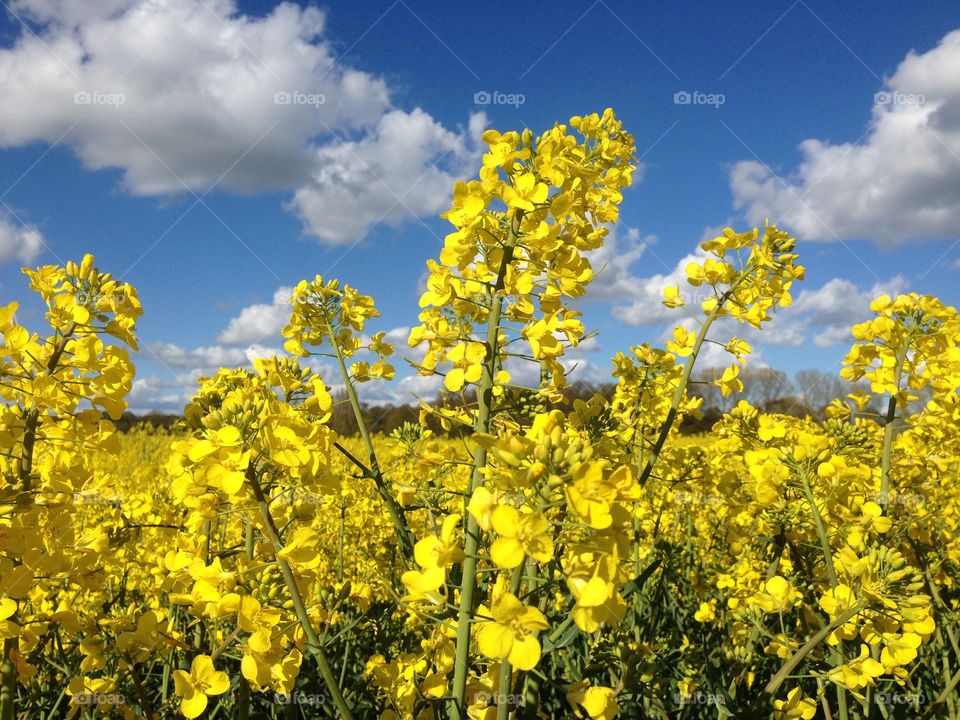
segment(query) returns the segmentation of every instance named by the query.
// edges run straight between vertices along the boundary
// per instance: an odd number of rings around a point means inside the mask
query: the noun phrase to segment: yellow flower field
[[[0,309],[3,416],[0,425],[0,606],[4,647],[0,718],[342,718],[494,720],[548,718],[954,718],[960,714],[957,568],[960,561],[960,317],[928,295],[879,296],[872,304],[873,319],[856,327],[841,375],[864,389],[834,401],[824,422],[765,414],[742,401],[703,437],[680,437],[679,422],[700,409],[687,384],[706,342],[720,343],[730,358],[714,379],[724,397],[738,393],[751,346],[741,338],[717,336],[717,317],[763,329],[805,274],[792,237],[773,226],[725,232],[701,245],[710,258],[687,267],[688,282],[709,297],[699,306],[688,305],[683,288],[668,288],[663,302],[677,311],[678,328],[664,348],[641,344],[612,358],[613,397],[563,404],[565,352],[590,334],[569,303],[590,290],[590,252],[601,246],[635,168],[634,141],[609,109],[534,133],[489,131],[478,177],[453,187],[449,235],[433,261],[409,346],[424,351],[419,374],[442,375],[446,402],[421,405],[422,421],[386,436],[369,434],[359,412],[365,383],[393,379],[395,349],[367,326],[377,317],[375,288],[354,288],[321,276],[303,281],[293,290],[284,355],[203,379],[177,430],[115,430],[134,376],[135,323],[143,312],[135,288],[97,268],[89,255],[75,263],[24,270],[31,287],[47,305],[45,331],[17,324],[15,303]],[[357,437],[338,437],[327,425],[340,387],[361,428]],[[519,361],[538,365],[540,385],[521,388],[510,376]],[[309,367],[318,356],[336,364],[337,377],[320,377]],[[871,399],[884,409],[879,417],[866,412]]]

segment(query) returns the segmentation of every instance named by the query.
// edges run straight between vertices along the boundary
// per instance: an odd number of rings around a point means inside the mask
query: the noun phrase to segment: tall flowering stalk
[[[576,312],[567,307],[568,299],[581,296],[594,275],[587,253],[599,247],[607,231],[603,223],[616,222],[622,190],[632,182],[634,143],[610,109],[599,115],[572,118],[569,125],[558,125],[537,138],[530,133],[488,131],[483,138],[488,147],[478,179],[455,185],[452,208],[444,215],[456,229],[447,236],[438,262],[429,262],[428,288],[421,299],[421,325],[411,331],[410,346],[426,345],[421,374],[443,373],[445,390],[454,393],[476,392],[474,405],[455,419],[474,428],[473,471],[464,492],[462,560],[436,570],[426,567],[405,577],[404,582],[418,593],[434,592],[447,580],[447,570],[454,570],[458,606],[455,623],[455,656],[448,711],[453,718],[467,718],[469,678],[474,667],[470,643],[477,618],[478,566],[485,533],[491,530],[489,517],[497,505],[488,467],[489,435],[509,396],[513,368],[507,360],[523,343],[530,359],[540,365],[538,393],[547,398],[557,398],[565,385],[564,349],[581,341],[585,332]],[[484,641],[497,625],[484,625],[479,632],[480,649],[503,665],[500,674],[509,684],[511,664],[527,671],[535,665],[541,649],[535,632],[546,627],[541,611],[516,603],[523,576],[517,573],[509,586],[493,592],[493,583],[485,581],[494,623],[520,623],[521,635],[514,637],[497,630],[497,642]],[[529,477],[513,489],[519,511],[534,514],[533,526],[547,530],[541,484],[545,478]],[[521,542],[506,571],[523,566],[530,549]],[[504,712],[510,688],[499,687],[501,716]],[[535,563],[549,563],[553,552],[531,554]],[[499,526],[510,533],[508,520]]]
[[[47,307],[45,319],[52,333],[44,338],[16,322],[17,303],[0,308],[0,330],[4,340],[0,353],[0,395],[4,403],[0,425],[0,471],[4,479],[0,515],[3,537],[0,573],[2,577],[5,629],[4,633],[0,719],[14,718],[17,680],[30,677],[31,667],[23,658],[35,640],[23,620],[25,614],[33,625],[50,622],[54,608],[34,605],[34,598],[77,583],[85,584],[86,564],[104,548],[109,539],[102,531],[74,537],[71,518],[80,493],[100,490],[89,461],[94,454],[115,449],[117,441],[111,419],[118,419],[126,406],[124,397],[131,388],[135,368],[122,344],[136,348],[135,324],[142,311],[135,289],[96,269],[92,255],[86,255],[81,262],[23,270]]]

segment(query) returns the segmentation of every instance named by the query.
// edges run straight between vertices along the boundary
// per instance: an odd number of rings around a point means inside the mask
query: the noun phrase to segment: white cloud
[[[851,326],[871,318],[870,303],[881,294],[895,295],[903,291],[906,281],[899,275],[861,290],[853,282],[842,278],[834,278],[819,288],[798,290],[794,285],[795,298],[791,306],[776,309],[771,320],[760,331],[731,317],[718,317],[711,329],[710,338],[725,341],[734,336],[743,338],[756,349],[748,362],[753,366],[764,365],[760,359],[762,346],[802,346],[811,339],[815,346],[824,347],[852,343]],[[701,364],[707,366],[730,363],[733,358],[718,345],[708,343]],[[698,327],[690,318],[678,323],[693,331]],[[660,339],[672,339],[671,327]]]
[[[439,213],[449,201],[453,181],[469,171],[471,161],[477,158],[477,143],[487,121],[484,114],[474,114],[466,131],[455,133],[447,130],[426,113],[418,108],[409,113],[399,110],[391,111],[381,118],[375,130],[361,140],[320,147],[315,152],[316,163],[310,181],[296,190],[290,206],[302,220],[308,233],[330,244],[350,243],[363,236],[374,224],[381,222],[394,226],[412,218]]]
[[[684,256],[669,271],[646,277],[633,276],[629,273],[618,282],[619,291],[615,296],[625,301],[613,307],[612,314],[624,324],[637,326],[657,324],[672,319],[679,320],[691,311],[667,308],[663,303],[665,287],[679,286],[687,302],[693,312],[699,312],[699,304],[713,293],[706,292],[703,288],[693,288],[687,284],[685,267],[692,262],[702,262],[708,254],[698,247],[694,252]]]
[[[130,4],[125,0],[100,0],[94,3],[87,0],[11,0],[9,4],[11,12],[16,13],[19,17],[41,23],[57,23],[69,27],[92,19],[108,17]]]
[[[409,335],[411,330],[411,326],[400,326],[385,332],[385,340],[395,346],[406,346]]]
[[[215,345],[188,348],[169,342],[150,342],[140,351],[135,362],[139,366],[148,363],[162,371],[136,380],[127,398],[128,406],[139,415],[154,410],[179,414],[188,400],[195,395],[200,377],[212,377],[222,368],[252,368],[253,359],[285,354],[281,349],[258,344],[250,344],[244,347],[230,347]]]
[[[249,367],[254,359],[282,354],[282,350],[261,345],[251,345],[242,348],[214,345],[190,349],[171,343],[155,342],[148,345],[149,353],[143,358],[158,362],[172,370],[185,370],[194,373],[211,375],[220,368]]]
[[[637,279],[632,272],[633,265],[641,259],[649,246],[658,242],[654,235],[643,236],[638,229],[618,226],[611,228],[601,247],[587,255],[596,275],[588,289],[588,298],[601,300],[620,299],[636,292]]]
[[[251,368],[255,358],[288,355],[281,348],[263,343],[279,339],[279,331],[288,320],[290,288],[282,287],[275,291],[272,304],[257,304],[245,307],[220,335],[216,344],[191,348],[168,342],[148,342],[137,363],[149,363],[168,371],[137,380],[128,399],[129,406],[140,414],[153,410],[180,413],[185,403],[196,393],[198,378],[214,376],[220,368]],[[443,376],[425,377],[408,374],[410,369],[403,356],[422,362],[424,349],[409,349],[406,344],[410,328],[402,326],[385,331],[385,340],[395,346],[396,351],[391,360],[398,372],[398,378],[392,382],[372,382],[360,386],[361,401],[372,404],[405,404],[415,402],[414,394],[432,400],[442,385]],[[313,356],[300,359],[301,365],[318,373],[334,394],[344,390],[338,367],[327,358]],[[354,359],[369,359],[374,356],[361,350]],[[370,336],[363,336],[363,342],[370,343]],[[282,309],[282,318],[277,312]]]
[[[72,148],[88,169],[118,168],[126,191],[143,197],[205,192],[214,185],[231,192],[296,191],[290,205],[305,222],[307,233],[327,243],[356,241],[378,219],[395,226],[411,216],[435,214],[449,197],[452,180],[461,174],[487,119],[476,114],[465,131],[450,132],[420,109],[408,112],[393,109],[386,80],[338,62],[322,10],[284,2],[262,17],[240,14],[235,0],[107,0],[93,3],[80,0],[15,0],[11,11],[34,24],[35,33],[24,29],[11,47],[0,49],[0,79],[5,91],[0,109],[0,148],[57,142]]]
[[[131,391],[127,394],[126,399],[129,409],[136,414],[142,415],[152,411],[158,411],[173,414],[181,414],[184,406],[193,394],[196,384],[195,379],[181,376],[168,379],[154,374],[145,378],[135,378]]]
[[[811,335],[815,346],[825,347],[849,340],[851,326],[870,318],[869,305],[873,299],[882,294],[895,295],[903,291],[907,281],[898,275],[862,290],[848,279],[834,278],[817,289],[807,289],[797,282],[792,289],[794,299],[791,307],[775,309],[772,320],[759,331],[728,317],[717,318],[710,337],[721,339],[737,336],[757,345],[801,346]],[[701,316],[700,304],[713,294],[709,287],[692,287],[686,281],[686,266],[691,262],[702,262],[709,254],[697,247],[695,251],[682,257],[669,271],[644,277],[633,274],[629,262],[617,267],[610,286],[601,291],[601,297],[622,300],[612,308],[612,314],[624,324],[637,326],[669,324],[661,340],[671,339],[674,325],[695,329]],[[610,257],[639,255],[647,245],[636,245],[637,235],[633,233],[633,244],[628,244],[625,253],[618,249],[623,241],[611,233]],[[669,286],[679,286],[687,302],[683,308],[671,309],[663,305],[663,289]],[[722,349],[710,344],[705,349],[705,364],[726,359]],[[716,236],[716,228],[708,228],[703,238]]]
[[[231,319],[227,327],[217,338],[218,343],[229,345],[249,345],[271,340],[279,339],[281,331],[290,318],[291,307],[289,302],[293,287],[281,287],[275,292],[271,303],[260,303],[243,308],[238,316]]]
[[[903,291],[907,281],[899,275],[887,281],[875,283],[872,287],[862,290],[849,280],[836,277],[815,290],[801,290],[792,306],[783,311],[777,321],[787,325],[798,326],[813,332],[815,345],[825,347],[844,342],[852,342],[851,327],[872,317],[869,307],[872,300],[883,294],[895,295]]]
[[[375,381],[362,385],[358,390],[362,402],[372,405],[395,405],[416,404],[419,398],[431,403],[438,395],[443,385],[443,376],[421,376],[413,374],[395,380],[391,382]]]
[[[800,146],[804,159],[796,170],[780,180],[762,163],[750,160],[735,164],[731,172],[731,186],[736,207],[743,208],[749,221],[761,224],[766,217],[793,230],[801,239],[825,240],[869,238],[888,246],[917,239],[955,236],[960,222],[960,29],[947,34],[937,47],[925,53],[910,52],[886,83],[886,89],[875,97],[868,131],[862,142],[834,144],[816,139],[805,140]]]
[[[36,227],[29,225],[24,226],[19,224],[7,213],[0,211],[0,263],[13,261],[26,262],[31,262],[39,255],[44,246],[42,234]]]
[[[161,195],[189,190],[204,192],[223,175],[222,187],[240,192],[289,188],[309,178],[312,162],[306,151],[311,139],[330,132],[360,129],[373,125],[389,105],[388,89],[381,79],[335,64],[334,53],[323,38],[324,13],[285,2],[261,19],[237,14],[235,3],[225,0],[201,3],[186,0],[113,2],[104,12],[86,10],[80,3],[28,0],[15,6],[45,24],[36,35],[24,31],[12,48],[0,50],[0,71],[6,98],[0,109],[0,146],[18,146],[37,141],[53,143],[62,137],[90,169],[122,168],[126,189],[137,195]],[[295,92],[325,96],[323,105],[275,103],[276,92]]]

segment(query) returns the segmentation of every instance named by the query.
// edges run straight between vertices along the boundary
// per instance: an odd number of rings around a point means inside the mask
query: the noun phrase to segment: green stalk
[[[816,504],[810,483],[806,472],[804,471],[801,476],[805,496],[810,506],[814,521],[816,531],[824,558],[831,589],[836,590],[838,584],[838,580],[827,533],[819,509]],[[848,714],[846,692],[843,687],[837,686],[838,713],[841,720],[847,720]],[[831,655],[831,660],[834,668],[844,664],[845,660],[842,648],[838,648]]]
[[[3,645],[3,661],[1,670],[2,676],[2,685],[0,685],[0,720],[14,720],[14,708],[16,692],[17,673],[12,657],[12,653],[18,650],[19,643],[17,638],[5,638]]]
[[[364,469],[374,482],[392,520],[402,553],[408,564],[413,558],[414,537],[405,520],[403,512],[399,507],[383,476],[370,435],[363,417],[361,406],[342,352],[329,319],[325,317],[328,338],[335,354],[348,398],[351,405],[361,438],[367,451],[369,467]]]
[[[346,501],[342,493],[340,495],[340,512],[338,534],[338,557],[337,574],[338,582],[343,582],[344,570],[344,553],[345,529]]]
[[[828,536],[820,513],[815,500],[806,472],[802,472],[801,476],[805,496],[810,506],[814,521],[816,531],[821,547],[831,588],[835,590],[838,584],[838,580],[834,564]]]
[[[777,573],[781,562],[783,551],[786,545],[786,539],[783,535],[779,535],[776,539],[774,547],[775,551],[773,557],[768,565],[765,575],[765,580],[769,582]],[[759,623],[754,626],[751,634],[750,643],[751,649],[755,645],[759,638],[761,632]],[[745,667],[740,675],[741,680],[746,674],[749,669]]]
[[[817,678],[817,686],[821,702],[821,706],[823,710],[826,720],[833,720],[828,699],[825,692],[823,680],[821,678]]]
[[[347,637],[343,656],[341,662],[341,669],[339,683],[341,687],[343,686],[348,665],[348,659],[351,646],[351,638]]]
[[[897,396],[895,392],[889,398],[884,427],[884,434],[881,461],[881,476],[880,503],[886,515],[889,501],[890,472],[892,465],[892,444],[894,436],[897,405]],[[902,355],[898,359],[895,380],[898,389],[899,389],[910,338],[908,335]]]
[[[711,326],[720,313],[725,303],[743,280],[749,275],[748,271],[744,270],[734,284],[723,294],[715,307],[709,312],[696,337],[689,360],[685,365],[680,381],[674,393],[668,414],[639,478],[639,484],[644,487],[658,460],[665,443],[679,412],[679,406],[683,399],[694,366]]]
[[[248,720],[250,711],[251,689],[249,683],[241,673],[239,681],[239,695],[237,703],[237,720]],[[248,562],[252,561],[254,556],[254,527],[252,523],[247,521],[245,529],[245,556]]]
[[[936,708],[946,702],[948,706],[948,717],[955,717],[953,695],[955,689],[960,681],[960,669],[953,676],[948,679],[942,692],[934,699],[921,720],[926,720],[932,716]],[[937,588],[930,575],[929,569],[924,561],[920,548],[917,543],[912,541],[913,548],[921,568],[931,596],[936,604],[946,608],[950,607],[942,600]],[[960,657],[960,650],[954,630],[950,624],[946,622],[945,627],[951,646],[956,654]],[[943,670],[945,677],[949,677],[949,657],[948,648],[944,647],[942,656]],[[937,623],[937,636],[941,645],[945,645],[940,628],[940,623]]]
[[[958,670],[946,685],[944,689],[931,703],[921,720],[926,720],[933,716],[934,711],[941,705],[946,702],[952,704],[950,701],[952,694],[960,681],[960,670]],[[950,718],[955,716],[952,710],[948,710]]]
[[[280,570],[292,601],[295,613],[307,639],[306,647],[314,658],[321,676],[342,720],[352,720],[353,716],[344,698],[327,660],[320,640],[311,622],[294,574],[288,562],[276,556],[283,548],[278,530],[261,487],[255,473],[248,469],[247,478],[251,485],[261,514],[268,539],[274,547],[275,561]]]
[[[498,689],[496,720],[508,720],[510,712],[512,697],[512,665],[507,657],[501,660]],[[513,595],[517,595],[522,581],[524,570],[524,561],[513,570],[511,577],[510,591]]]
[[[524,675],[522,705],[517,714],[517,720],[536,720],[538,717],[540,690],[541,685],[539,676],[532,672]],[[539,578],[537,563],[528,557],[527,572],[528,585],[531,593],[549,581],[544,578]],[[546,593],[542,593],[538,607],[542,613],[546,613],[550,599]],[[556,562],[554,558],[549,564],[551,577],[553,567]]]
[[[859,614],[863,610],[859,604],[848,609],[821,630],[809,640],[791,657],[787,661],[768,683],[763,691],[769,695],[774,695],[782,684],[810,652],[826,639],[829,634]]]
[[[456,637],[456,649],[450,715],[455,720],[467,720],[467,712],[465,704],[471,634],[471,622],[473,614],[480,529],[477,520],[465,509],[464,548],[465,559],[462,564],[461,584]],[[492,302],[488,318],[486,344],[487,353],[478,390],[478,406],[475,430],[479,433],[487,433],[490,427],[493,381],[497,366],[499,353],[499,334],[503,300],[499,294],[515,246],[518,240],[522,213],[518,211],[513,217],[506,242],[496,285],[491,296]],[[487,450],[478,444],[473,453],[473,469],[464,498],[464,508],[468,505],[473,492],[483,482],[483,470],[487,463]]]
[[[152,706],[143,684],[137,664],[127,659],[130,665],[131,675],[141,707],[146,716],[147,720],[155,720],[156,716],[154,714]]]

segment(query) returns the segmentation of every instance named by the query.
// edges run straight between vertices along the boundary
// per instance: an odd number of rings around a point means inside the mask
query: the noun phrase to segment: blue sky
[[[656,341],[685,316],[663,310],[656,298],[703,236],[728,224],[744,229],[768,217],[796,233],[808,278],[795,292],[796,303],[756,342],[756,360],[791,372],[807,367],[836,370],[848,344],[845,328],[867,317],[869,299],[882,292],[934,293],[955,306],[960,296],[960,88],[960,4],[939,2],[914,5],[907,16],[895,2],[640,3],[466,3],[357,1],[316,5],[186,0],[4,0],[0,12],[0,285],[5,299],[22,302],[21,321],[37,324],[41,312],[30,297],[18,268],[95,254],[99,265],[138,286],[145,309],[132,408],[179,411],[199,376],[280,347],[283,289],[316,274],[338,277],[376,296],[383,315],[376,327],[401,340],[415,319],[425,260],[436,255],[447,229],[440,219],[454,179],[475,174],[482,129],[546,128],[571,116],[613,107],[636,138],[642,167],[599,262],[608,265],[582,310],[599,337],[578,355],[580,377],[598,382],[609,374],[609,355],[642,341]],[[391,386],[371,388],[370,400],[398,400],[431,389],[426,381],[402,377]]]

